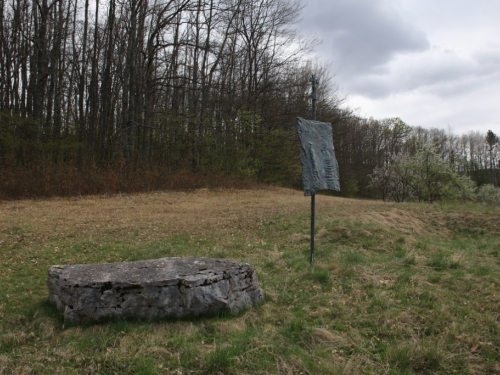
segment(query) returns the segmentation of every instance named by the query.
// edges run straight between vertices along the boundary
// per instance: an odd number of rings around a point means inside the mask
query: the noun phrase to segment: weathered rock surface
[[[297,120],[297,129],[301,143],[300,157],[302,166],[302,177],[304,193],[306,196],[310,196],[321,190],[329,190],[340,191],[339,174],[339,170],[338,163],[335,157],[335,153],[333,144],[332,127],[330,123],[326,123],[310,120],[306,120],[299,117]]]
[[[110,318],[134,318],[150,320],[154,319],[192,317],[228,310],[235,313],[262,300],[264,294],[258,283],[255,269],[249,264],[227,259],[197,258],[183,258],[175,257],[131,262],[109,263],[90,265],[57,265],[50,267],[48,275],[49,298],[64,315],[64,322],[73,324]]]

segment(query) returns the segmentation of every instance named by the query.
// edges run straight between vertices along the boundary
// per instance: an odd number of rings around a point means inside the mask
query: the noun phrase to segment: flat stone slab
[[[165,318],[174,318],[193,317],[211,314],[226,310],[236,313],[261,301],[264,294],[258,283],[254,267],[249,264],[227,259],[173,257],[150,260],[89,265],[55,265],[50,267],[48,274],[49,299],[64,315],[65,323],[75,324],[102,320],[108,318],[140,319],[153,320]]]

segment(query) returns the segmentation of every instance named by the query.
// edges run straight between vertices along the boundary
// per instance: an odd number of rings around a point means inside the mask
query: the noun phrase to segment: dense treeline
[[[279,149],[293,141],[286,133],[296,116],[307,113],[308,70],[301,61],[302,47],[291,26],[299,15],[299,3],[285,0],[113,0],[106,2],[83,0],[15,0],[8,2],[1,0],[1,82],[0,86],[1,134],[1,167],[5,170],[61,168],[70,165],[81,170],[101,170],[141,171],[158,168],[165,172],[183,170],[242,174],[246,177],[266,179],[273,175],[280,158]]]
[[[288,0],[86,0],[0,0],[0,196],[11,197],[96,193],[217,184],[230,176],[238,180],[247,179],[300,187],[299,145],[295,129],[295,116],[309,117],[310,108],[310,76],[313,70],[321,77],[318,119],[333,123],[335,149],[340,166],[343,194],[369,197],[377,193],[370,186],[370,174],[400,152],[414,152],[420,143],[433,142],[443,157],[460,172],[473,176],[478,182],[498,184],[499,152],[498,138],[473,133],[460,137],[437,130],[411,128],[398,119],[375,120],[358,118],[339,106],[342,101],[328,83],[324,69],[311,66],[304,57],[308,50],[292,27],[300,14],[299,2]]]

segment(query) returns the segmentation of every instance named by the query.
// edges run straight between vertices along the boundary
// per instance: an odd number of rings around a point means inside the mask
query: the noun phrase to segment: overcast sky
[[[305,5],[299,26],[306,33],[315,35],[322,42],[314,51],[319,59],[330,63],[333,80],[344,94],[348,95],[348,106],[357,109],[360,116],[377,118],[398,117],[410,125],[446,129],[450,128],[456,134],[477,130],[485,133],[489,129],[500,135],[500,0],[299,0]]]

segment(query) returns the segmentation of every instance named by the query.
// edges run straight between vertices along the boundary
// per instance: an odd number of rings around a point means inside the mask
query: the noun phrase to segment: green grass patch
[[[315,267],[309,266],[308,207],[285,214],[271,203],[261,204],[260,199],[229,205],[225,214],[229,219],[220,224],[221,216],[208,219],[193,209],[195,219],[186,226],[180,219],[166,229],[156,226],[174,220],[169,214],[171,197],[154,207],[162,213],[145,220],[156,212],[142,210],[133,196],[125,198],[138,212],[137,220],[132,217],[98,215],[99,210],[62,230],[63,211],[57,211],[62,221],[44,229],[27,216],[14,220],[8,219],[9,203],[0,208],[5,229],[0,229],[0,373],[71,374],[412,374],[499,373],[500,326],[498,322],[500,274],[500,210],[469,205],[386,204],[361,201],[335,200],[334,204],[318,203]],[[267,296],[262,304],[235,315],[228,314],[194,319],[147,322],[114,320],[86,326],[64,326],[61,314],[48,302],[46,280],[48,266],[55,264],[99,263],[173,256],[199,256],[231,258],[253,264]],[[176,197],[185,201],[201,199],[195,192]],[[219,194],[226,199],[236,192],[204,193]],[[248,211],[259,211],[256,219],[249,219]],[[89,198],[89,204],[100,205],[99,198]],[[121,208],[108,206],[110,213]],[[44,217],[42,205],[37,215]]]

